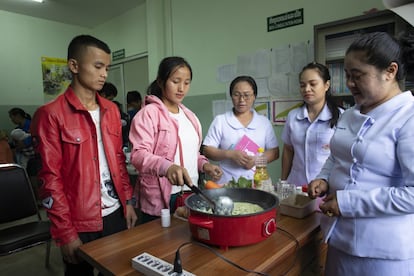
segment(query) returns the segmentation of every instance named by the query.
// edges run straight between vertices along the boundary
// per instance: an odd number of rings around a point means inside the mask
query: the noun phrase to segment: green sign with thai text
[[[267,18],[267,26],[268,32],[293,26],[301,24],[305,23],[304,22],[303,8],[299,9],[270,17]]]
[[[121,50],[114,51],[112,54],[112,60],[119,60],[125,58],[125,49],[119,49]]]

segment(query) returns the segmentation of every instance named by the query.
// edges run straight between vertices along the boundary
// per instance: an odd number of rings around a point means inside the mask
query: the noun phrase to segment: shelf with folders
[[[343,62],[336,62],[334,63],[327,63],[326,65],[330,73],[331,77],[331,92],[333,96],[351,96],[350,92],[347,86],[346,85],[346,81]]]
[[[319,24],[314,26],[314,52],[315,60],[321,63],[325,64],[334,60],[339,60],[344,58],[346,50],[353,40],[362,34],[378,31],[386,32],[394,35],[410,28],[409,24],[392,12],[387,10],[384,10],[348,18],[326,23]]]
[[[354,100],[352,95],[349,89],[346,85],[346,81],[344,69],[344,65],[342,61],[338,61],[334,62],[328,62],[326,65],[330,73],[331,77],[331,93],[335,100],[338,105],[346,109],[354,105]]]

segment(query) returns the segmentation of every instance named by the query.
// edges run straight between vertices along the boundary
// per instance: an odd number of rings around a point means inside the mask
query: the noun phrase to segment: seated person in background
[[[13,139],[12,132],[10,135],[13,140],[10,145],[17,155],[21,154],[27,157],[16,161],[23,161],[17,164],[22,165],[28,171],[29,175],[35,175],[37,172],[33,169],[29,167],[30,162],[29,161],[35,157],[35,155],[32,144],[32,138],[30,134],[31,116],[22,109],[16,107],[9,110],[9,116],[11,120],[16,126],[15,130],[15,134],[18,139]]]
[[[129,91],[127,94],[127,112],[129,116],[130,120],[132,120],[132,119],[135,115],[141,108],[142,104],[142,99],[141,95],[138,91],[134,90],[135,91]]]
[[[3,130],[0,130],[0,164],[10,163],[14,163],[13,153],[12,152],[9,144],[8,141],[7,133]]]
[[[257,149],[253,152],[248,153],[242,150],[236,150],[235,147],[243,137],[245,135],[259,147],[265,148],[265,155],[269,163],[279,158],[279,151],[278,142],[271,123],[268,118],[259,114],[254,110],[253,106],[257,93],[257,86],[255,80],[249,76],[238,76],[231,82],[229,91],[233,104],[233,109],[223,114],[216,116],[211,124],[203,143],[203,153],[211,160],[218,161],[223,171],[223,175],[219,182],[221,184],[226,184],[234,178],[237,181],[240,175],[248,179],[253,179],[254,172],[252,169],[255,165],[255,156]]]
[[[14,145],[16,145],[15,156],[16,163],[17,163],[25,168],[27,168],[28,162],[31,158],[33,158],[35,154],[34,149],[32,145],[24,146],[24,141],[29,138],[31,139],[31,135],[23,130],[19,128],[15,128],[17,129],[12,130],[10,134],[10,136],[12,140]]]
[[[31,134],[26,132],[19,128],[15,128],[17,129],[12,130],[10,134],[12,141],[16,146],[15,150],[14,155],[15,162],[25,168],[30,179],[36,198],[39,200],[39,193],[38,193],[40,182],[39,184],[37,175],[40,169],[41,164],[40,163],[40,159],[38,155],[36,155],[32,142],[30,145],[20,147],[19,145],[24,145],[24,140],[28,139],[32,140]]]

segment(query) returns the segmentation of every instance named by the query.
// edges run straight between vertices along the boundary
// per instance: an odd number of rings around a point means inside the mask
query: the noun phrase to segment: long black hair
[[[192,69],[190,65],[184,58],[176,56],[170,56],[172,57],[167,57],[162,60],[159,65],[157,76],[156,80],[151,83],[147,89],[147,95],[154,95],[158,97],[158,98],[162,98],[162,92],[165,87],[166,83],[168,79],[178,68],[185,67],[189,68],[190,74],[190,78],[192,81]]]
[[[331,88],[329,87],[325,94],[325,99],[328,107],[332,115],[332,117],[330,120],[330,127],[333,128],[337,124],[340,114],[340,107],[336,102],[333,97],[331,93]],[[304,71],[307,70],[315,70],[319,75],[325,83],[331,80],[331,77],[328,68],[324,65],[316,62],[312,62],[304,66],[302,70],[299,74],[299,78],[300,78]]]
[[[385,32],[374,32],[362,35],[352,42],[345,53],[357,51],[361,51],[365,53],[365,62],[375,67],[380,70],[386,70],[393,61],[398,64],[398,71],[396,75],[396,80],[400,82],[405,79],[408,71],[411,75],[414,70],[414,34],[412,33],[403,34],[398,40]]]

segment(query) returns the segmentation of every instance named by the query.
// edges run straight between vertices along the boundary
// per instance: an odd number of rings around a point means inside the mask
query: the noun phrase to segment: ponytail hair
[[[408,33],[401,35],[399,39],[396,38],[385,32],[372,32],[360,36],[355,40],[351,44],[347,49],[346,54],[357,51],[365,52],[365,62],[375,67],[379,70],[386,70],[393,61],[398,64],[398,71],[396,75],[396,80],[399,82],[404,80],[408,71],[411,75],[414,70],[414,37],[413,33]]]
[[[327,105],[332,115],[332,117],[330,120],[330,127],[332,128],[337,125],[338,120],[340,115],[340,107],[336,102],[333,97],[331,93],[331,87],[329,87],[325,94],[325,99],[327,103]],[[315,62],[311,62],[305,66],[299,74],[299,78],[301,77],[302,73],[306,70],[315,70],[319,75],[325,83],[331,80],[331,77],[328,69],[325,65]]]
[[[192,80],[192,69],[190,65],[184,58],[176,56],[173,56],[165,58],[160,62],[157,75],[157,79],[152,82],[147,89],[147,95],[154,95],[161,99],[162,93],[165,88],[166,83],[168,79],[178,68],[185,67],[189,69],[190,73],[190,77]]]

